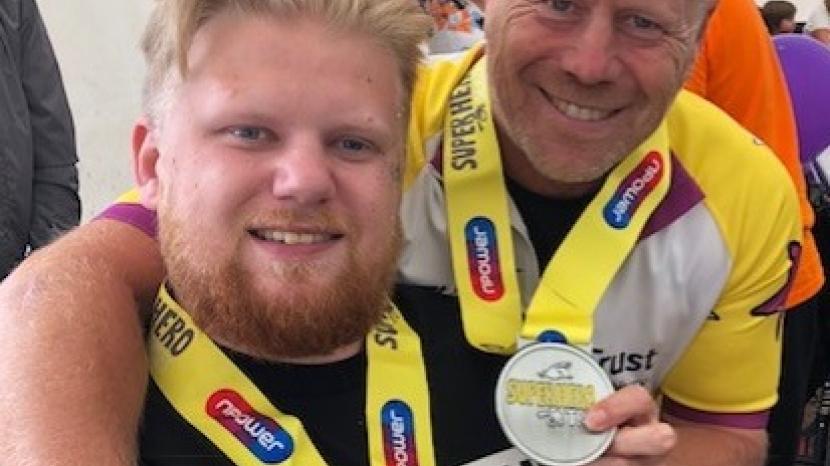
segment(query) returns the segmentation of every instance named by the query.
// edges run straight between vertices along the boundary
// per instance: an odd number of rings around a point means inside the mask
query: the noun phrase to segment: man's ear
[[[134,126],[132,136],[133,162],[133,172],[136,184],[138,188],[142,205],[151,210],[156,210],[160,194],[158,167],[160,157],[157,139],[157,131],[153,129],[147,117],[141,117]]]

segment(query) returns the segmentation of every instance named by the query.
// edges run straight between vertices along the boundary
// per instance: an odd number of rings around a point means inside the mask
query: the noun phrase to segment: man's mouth
[[[543,94],[550,103],[559,111],[566,116],[573,119],[581,121],[586,121],[590,122],[603,120],[609,118],[620,110],[615,109],[609,110],[586,106],[579,105],[573,102],[554,97],[542,90]]]
[[[261,240],[266,241],[289,245],[307,245],[323,243],[333,241],[342,238],[343,234],[329,233],[324,232],[320,233],[314,233],[278,230],[274,229],[248,229],[249,234]]]

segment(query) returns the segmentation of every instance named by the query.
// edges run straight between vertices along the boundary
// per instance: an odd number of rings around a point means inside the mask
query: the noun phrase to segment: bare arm
[[[812,36],[821,42],[825,44],[830,45],[830,29],[819,29],[811,32]]]
[[[619,428],[609,451],[590,466],[630,465],[635,466],[759,466],[764,464],[766,452],[766,431],[759,430],[730,428],[707,424],[695,423],[664,415],[659,418],[657,405],[646,389],[632,384],[616,392],[593,406],[586,417],[586,425],[590,430],[599,431],[615,426]]]
[[[155,242],[132,226],[102,219],[77,229],[29,258],[0,286],[0,353],[3,357],[0,367],[0,411],[9,422],[0,423],[0,457],[6,466],[63,465],[68,466],[98,464],[124,466],[136,464],[136,434],[147,378],[147,365],[136,301],[150,302],[163,276],[161,259]]]
[[[675,466],[691,466],[696,465],[719,466],[760,466],[764,464],[767,450],[767,436],[765,430],[730,428],[710,425],[698,424],[674,418],[665,419],[674,427],[678,437],[677,444],[669,456],[668,464]]]

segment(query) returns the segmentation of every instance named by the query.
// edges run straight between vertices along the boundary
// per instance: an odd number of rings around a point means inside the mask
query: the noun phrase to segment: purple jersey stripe
[[[443,176],[443,139],[437,147],[435,153],[431,159],[430,163],[439,175]]]
[[[745,429],[764,429],[767,425],[769,414],[769,410],[746,413],[716,413],[697,410],[678,403],[666,397],[662,404],[663,412],[671,416],[684,420],[698,423]]]
[[[643,240],[665,228],[703,200],[704,195],[697,184],[672,153],[671,158],[671,177],[669,190],[666,196],[654,211],[641,232],[639,241]]]
[[[156,212],[147,208],[140,204],[126,203],[117,203],[109,206],[100,214],[95,219],[109,219],[119,221],[133,226],[139,229],[155,240],[157,236],[157,219]]]

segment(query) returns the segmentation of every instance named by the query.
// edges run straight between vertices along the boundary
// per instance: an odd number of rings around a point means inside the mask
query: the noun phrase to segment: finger
[[[632,457],[636,456],[645,457],[657,457],[667,455],[677,443],[677,436],[675,430],[668,424],[659,422],[633,427],[622,427],[618,430],[607,454],[613,456]]]
[[[658,417],[656,405],[649,392],[640,385],[630,385],[619,390],[593,405],[586,414],[585,427],[592,431],[602,431],[618,425],[626,424],[637,425],[646,424],[656,421]]]

